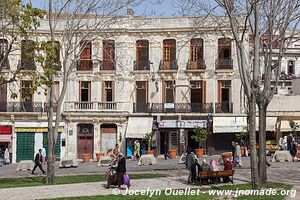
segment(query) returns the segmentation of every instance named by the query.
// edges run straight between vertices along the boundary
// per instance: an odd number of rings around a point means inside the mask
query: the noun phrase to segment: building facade
[[[216,24],[212,23],[204,27],[195,29],[193,17],[169,17],[145,18],[129,15],[121,18],[119,22],[109,30],[104,30],[103,36],[92,40],[83,40],[78,50],[80,54],[76,67],[71,74],[62,110],[62,120],[59,130],[59,135],[55,153],[57,157],[82,159],[82,153],[89,153],[94,160],[97,152],[106,152],[114,147],[117,142],[121,145],[121,149],[128,157],[132,156],[133,141],[142,139],[146,133],[153,133],[152,145],[156,150],[157,154],[164,154],[167,149],[176,149],[178,154],[185,152],[188,146],[195,148],[199,145],[191,139],[195,125],[205,128],[210,132],[207,143],[201,145],[206,147],[209,153],[215,153],[230,149],[230,145],[236,133],[241,131],[247,124],[246,116],[244,112],[244,97],[242,92],[237,63],[236,48],[230,32],[230,27],[217,31]],[[3,147],[10,146],[13,162],[32,159],[38,148],[47,147],[47,98],[46,89],[40,88],[32,95],[28,92],[32,82],[24,76],[16,83],[1,86],[0,99],[0,110],[1,126],[11,126],[11,131],[0,132],[1,143]],[[23,65],[24,70],[42,70],[22,53],[28,51],[29,41],[20,41],[20,50],[13,53],[10,58],[7,68],[3,68],[1,73],[11,74],[9,70]],[[62,86],[61,73],[55,79],[55,96],[59,96]],[[288,67],[291,63],[289,59],[287,66],[288,73],[298,73],[298,53],[293,63],[295,68]],[[281,111],[272,111],[278,105],[275,98],[270,105],[273,117],[280,115]],[[11,88],[20,92],[16,99],[11,99]],[[47,41],[49,33],[44,30],[39,39]],[[42,22],[41,29],[46,30]],[[56,41],[61,42],[59,36]],[[1,44],[5,46],[4,39]],[[144,151],[146,146],[142,145]]]

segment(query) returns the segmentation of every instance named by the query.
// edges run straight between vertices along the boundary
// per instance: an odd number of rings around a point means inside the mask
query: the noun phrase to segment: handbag
[[[126,186],[130,186],[130,179],[128,174],[126,172],[123,176],[123,184],[128,185]]]

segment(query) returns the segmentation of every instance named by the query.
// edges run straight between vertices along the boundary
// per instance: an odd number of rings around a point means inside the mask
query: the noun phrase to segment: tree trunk
[[[47,171],[46,184],[53,185],[51,184],[55,184],[55,180],[54,163],[54,148],[55,146],[54,131],[52,122],[53,118],[53,108],[54,90],[53,86],[51,86],[50,91],[49,111],[48,118],[48,150],[47,167]]]
[[[259,102],[261,103],[258,103],[259,113],[259,176],[260,184],[265,183],[266,183],[267,179],[266,162],[266,107],[267,107],[263,102]]]
[[[256,108],[255,97],[253,93],[249,102],[249,130],[250,154],[251,174],[251,179],[252,189],[256,189],[255,190],[259,188],[258,169],[257,157],[256,142],[256,125],[255,127],[256,121]]]

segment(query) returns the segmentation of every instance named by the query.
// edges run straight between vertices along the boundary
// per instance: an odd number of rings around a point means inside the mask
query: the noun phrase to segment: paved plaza
[[[170,175],[169,177],[152,179],[148,179],[132,180],[132,185],[131,189],[148,189],[146,188],[156,189],[177,188],[196,187],[200,186],[187,185],[186,181],[188,173],[183,164],[178,164],[179,158],[171,160],[166,160],[158,159],[158,165],[141,166],[137,166],[137,161],[127,160],[127,169],[129,174],[140,173],[162,173]],[[112,189],[105,189],[105,182],[98,182],[96,183],[86,183],[62,185],[46,186],[30,187],[16,188],[0,189],[1,196],[5,199],[12,199],[10,200],[19,199],[22,195],[22,199],[34,199],[49,198],[64,197],[81,196],[104,195],[112,194]],[[299,173],[300,175],[300,162],[281,163],[277,162],[273,163],[271,167],[267,168],[269,181],[272,181],[285,183],[289,183],[295,186],[294,189],[300,190],[297,186],[300,182]],[[56,173],[58,176],[80,174],[89,174],[98,173],[103,174],[109,169],[106,167],[97,167],[97,162],[91,162],[89,163],[80,163],[77,168],[71,168],[57,169]],[[247,157],[243,157],[243,167],[236,169],[236,173],[234,177],[234,184],[247,183],[250,179],[250,159]],[[29,171],[16,172],[17,165],[7,165],[0,168],[0,177],[21,177],[32,176]],[[208,163],[212,157],[206,157]],[[214,156],[216,160],[219,156]],[[201,188],[207,188],[207,186],[203,186]],[[295,199],[300,196],[298,195]]]

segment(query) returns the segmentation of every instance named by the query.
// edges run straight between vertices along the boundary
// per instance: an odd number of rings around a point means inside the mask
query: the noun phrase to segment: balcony
[[[177,70],[178,68],[177,60],[169,61],[165,61],[161,60],[159,66],[159,70],[163,71],[166,70]]]
[[[139,62],[134,61],[134,69],[135,71],[144,70],[150,70],[150,66],[151,62],[149,61],[137,61]]]
[[[0,63],[0,69],[5,69],[9,70],[10,68],[9,60],[8,59],[4,60],[3,61],[0,57],[0,61],[1,65]]]
[[[44,112],[49,112],[50,110],[50,104],[48,103],[44,103]],[[53,112],[56,112],[57,108],[57,104],[55,102],[53,105]]]
[[[102,60],[104,61],[100,62],[100,71],[111,71],[116,70],[116,61],[114,60]]]
[[[93,63],[92,59],[79,59],[77,62],[77,71],[92,71],[93,69]]]
[[[76,101],[72,102],[66,102],[65,105],[65,111],[88,111],[96,111],[111,112],[115,111],[119,112],[120,111],[126,111],[129,109],[129,105],[128,103],[112,102],[79,102]]]
[[[154,113],[209,113],[213,112],[213,110],[212,103],[203,103],[205,104],[197,103],[152,103],[151,112]]]
[[[196,62],[191,62],[189,59],[186,66],[186,70],[205,70],[206,68],[205,60],[199,60]]]
[[[225,102],[221,102],[223,103],[216,103],[215,106],[215,113],[233,113],[233,103]]]
[[[36,68],[35,62],[33,60],[29,60],[25,59],[20,61],[19,62],[17,68],[20,70],[35,70]]]
[[[33,102],[27,101],[25,102],[0,102],[0,112],[41,112],[43,111],[42,102]]]
[[[216,62],[216,69],[233,69],[233,61],[232,59],[220,58],[221,59],[217,59]]]
[[[151,111],[151,104],[149,103],[134,103],[133,106],[133,112],[136,113],[150,113]]]

